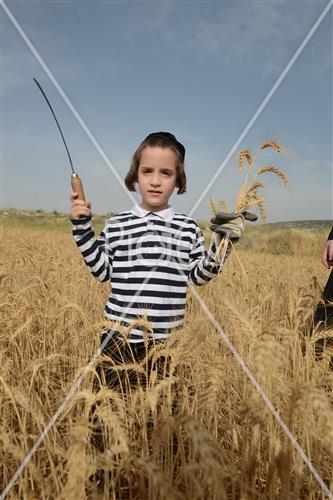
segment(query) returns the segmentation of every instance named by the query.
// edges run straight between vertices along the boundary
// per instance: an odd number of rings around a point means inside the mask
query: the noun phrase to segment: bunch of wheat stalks
[[[59,231],[3,224],[0,258],[1,304],[0,330],[0,492],[4,490],[23,460],[82,373],[89,372],[61,415],[56,420],[6,497],[10,499],[57,499],[76,500],[104,498],[159,500],[206,500],[323,499],[324,494],[276,420],[260,399],[254,388],[194,296],[189,293],[186,320],[179,331],[174,330],[165,343],[161,343],[140,362],[116,365],[109,361],[115,374],[120,369],[127,383],[130,369],[136,371],[141,384],[124,396],[102,384],[99,393],[92,391],[96,365],[87,365],[100,344],[103,310],[110,285],[92,279],[75,247],[69,230]],[[245,281],[238,271],[238,264],[233,258],[224,269],[223,280],[213,280],[199,291],[202,297],[249,368],[309,457],[326,484],[333,488],[333,376],[328,367],[330,357],[317,362],[313,354],[313,344],[319,338],[310,336],[312,309],[319,299],[321,291],[311,277],[316,276],[320,284],[327,281],[327,273],[317,257],[306,255],[313,242],[302,231],[297,243],[297,267],[293,256],[247,253],[246,269],[251,279]],[[88,416],[97,403],[105,452],[97,453],[90,440],[94,427]],[[159,379],[153,365],[161,355],[171,355],[170,373]],[[90,476],[100,469],[105,470],[104,492],[97,493],[97,486],[91,485]],[[140,377],[148,357],[153,362],[150,377]],[[312,235],[316,244],[327,235],[323,232]],[[277,233],[282,243],[287,234]],[[148,422],[152,422],[152,430],[148,432]]]
[[[244,158],[247,162],[247,171],[238,193],[234,213],[241,213],[250,209],[253,210],[258,209],[261,218],[265,223],[267,214],[265,203],[266,197],[262,191],[265,187],[264,183],[258,180],[259,176],[266,173],[271,173],[277,176],[283,183],[285,187],[289,187],[289,182],[283,171],[274,166],[268,165],[264,165],[253,172],[254,158],[248,149],[246,149],[240,152],[238,160],[239,170],[242,170],[244,165]],[[223,237],[216,251],[215,258],[222,256],[220,267],[218,273],[220,273],[229,244],[233,246],[232,241],[227,237]],[[214,216],[220,211],[228,212],[227,206],[225,200],[220,200],[218,209],[212,197],[208,199]],[[266,141],[259,146],[259,151],[269,147],[274,149],[278,154],[285,150],[275,141]]]

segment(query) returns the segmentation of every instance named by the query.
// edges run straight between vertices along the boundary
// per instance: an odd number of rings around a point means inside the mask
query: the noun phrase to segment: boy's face
[[[177,156],[175,152],[169,148],[163,148],[156,146],[152,147],[148,146],[142,150],[138,170],[138,183],[139,189],[142,199],[140,206],[150,211],[159,211],[169,207],[168,201],[176,185],[176,166]],[[154,195],[153,191],[160,192]]]

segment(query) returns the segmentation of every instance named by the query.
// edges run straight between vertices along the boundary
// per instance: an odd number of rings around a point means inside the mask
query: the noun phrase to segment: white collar
[[[139,217],[143,217],[149,214],[150,213],[152,213],[161,217],[165,220],[167,221],[171,221],[175,214],[174,210],[170,205],[168,208],[158,211],[149,211],[143,208],[137,203],[132,208],[129,212]]]

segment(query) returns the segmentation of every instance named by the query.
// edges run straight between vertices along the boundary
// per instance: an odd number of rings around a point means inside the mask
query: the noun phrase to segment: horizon
[[[278,224],[289,223],[307,222],[316,223],[326,223],[329,225],[333,224],[332,219],[328,218],[329,219],[295,219],[275,221],[273,222],[258,220],[253,223],[247,223],[246,226],[251,227],[256,227],[260,225]],[[62,212],[55,209],[48,211],[40,208],[38,209],[19,208],[11,207],[1,207],[0,212],[1,216],[4,212],[10,211],[27,212],[32,212],[43,213],[48,215],[61,216],[68,216],[70,219],[70,215],[65,212]],[[94,216],[99,217],[105,217],[111,214],[110,217],[119,213],[119,211],[111,211],[105,212],[94,212],[92,215],[92,219]],[[213,214],[208,218],[200,218],[192,217],[196,220],[209,221]]]

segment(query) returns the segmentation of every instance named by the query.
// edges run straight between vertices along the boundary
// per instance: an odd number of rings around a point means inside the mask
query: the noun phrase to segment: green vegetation
[[[332,221],[324,220],[316,221],[297,221],[262,224],[247,224],[243,238],[236,247],[242,250],[249,250],[254,252],[278,255],[319,257],[325,241],[332,225]],[[40,230],[52,230],[71,233],[71,225],[69,214],[60,213],[55,210],[51,212],[46,212],[42,210],[31,210],[1,209],[0,214],[0,220],[1,226],[9,227],[22,227]],[[93,225],[96,235],[100,234],[106,222],[114,213],[109,212],[105,214],[93,214]],[[197,221],[205,237],[205,248],[209,246],[211,235],[209,228],[210,222],[201,219]]]
[[[261,253],[267,253],[275,255],[302,256],[314,257],[319,258],[332,225],[332,221],[325,221],[300,221],[254,225],[247,224],[243,239],[242,239],[238,246],[243,249]]]
[[[52,212],[48,212],[41,210],[29,210],[7,209],[2,209],[0,212],[0,218],[1,226],[9,227],[23,227],[31,229],[44,230],[52,230],[64,232],[71,232],[72,225],[70,220],[69,213],[67,214],[61,213],[55,210]],[[113,214],[111,211],[106,214],[93,214],[93,223],[95,231],[99,234],[103,228],[107,219],[109,219]]]
[[[277,255],[296,256],[312,257],[319,258],[322,252],[324,244],[332,226],[332,221],[319,220],[321,221],[297,221],[262,224],[247,224],[245,230],[243,237],[235,249],[246,250],[253,252]],[[200,222],[206,241],[209,237],[209,222],[205,225],[203,221]]]

